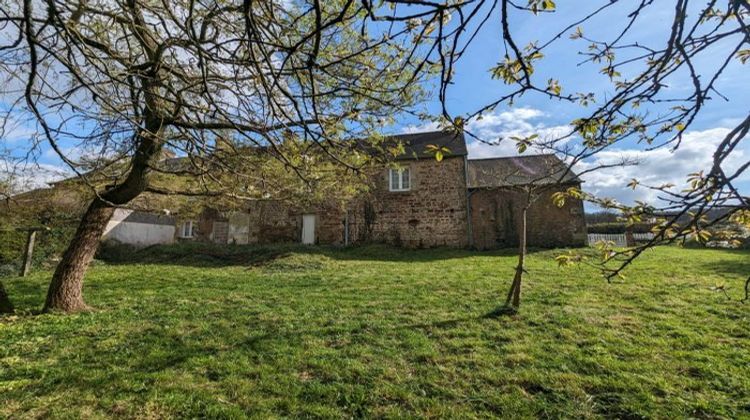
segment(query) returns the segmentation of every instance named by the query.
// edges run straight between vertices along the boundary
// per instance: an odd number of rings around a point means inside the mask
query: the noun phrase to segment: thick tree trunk
[[[50,284],[43,312],[56,311],[73,312],[87,309],[82,296],[83,284],[83,277],[95,254],[101,237],[114,212],[114,208],[107,205],[99,199],[95,199],[86,211],[70,244],[63,255],[60,263],[57,267]]]
[[[74,312],[87,308],[82,297],[83,277],[95,254],[101,237],[115,210],[114,206],[127,204],[146,190],[148,183],[148,175],[151,167],[156,164],[163,145],[163,121],[158,118],[146,118],[146,128],[138,133],[136,142],[138,146],[131,161],[131,169],[126,178],[122,183],[104,192],[91,203],[81,221],[74,237],[64,253],[51,282],[43,312],[53,311]]]
[[[56,270],[52,279],[44,308],[45,312],[56,310],[68,312],[86,309],[82,294],[84,274],[93,258],[106,225],[113,215],[115,206],[127,204],[147,189],[149,172],[156,165],[165,141],[164,134],[167,115],[173,115],[175,109],[164,99],[162,90],[165,72],[161,67],[160,45],[155,42],[156,37],[152,34],[142,12],[141,3],[134,0],[128,0],[126,12],[130,15],[130,29],[137,37],[141,47],[152,62],[147,69],[143,69],[140,77],[141,89],[131,98],[138,108],[142,99],[141,120],[133,139],[134,153],[131,159],[129,172],[123,182],[107,189],[94,199],[80,223],[75,235]]]
[[[151,166],[155,164],[162,147],[161,137],[163,132],[162,122],[158,119],[149,119],[146,128],[139,133],[137,142],[138,146],[132,159],[132,167],[126,179],[120,184],[104,192],[91,203],[81,221],[74,237],[64,254],[52,278],[43,312],[53,311],[74,312],[87,308],[82,297],[83,277],[95,254],[101,237],[115,210],[114,206],[126,204],[141,194],[148,186],[147,176]]]
[[[2,282],[0,282],[0,313],[12,313],[14,310],[13,306],[3,286]]]
[[[521,218],[521,227],[519,231],[519,240],[518,263],[515,272],[514,278],[510,289],[506,298],[505,306],[517,309],[520,307],[520,297],[522,280],[525,269],[525,264],[527,233],[527,215],[528,205],[523,208]]]

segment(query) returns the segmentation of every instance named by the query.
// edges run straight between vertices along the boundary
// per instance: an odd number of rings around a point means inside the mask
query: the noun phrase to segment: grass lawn
[[[454,250],[407,251],[376,247],[337,250],[325,248],[276,248],[180,246],[129,254],[130,262],[96,263],[86,278],[85,296],[95,310],[70,316],[30,314],[42,305],[50,272],[3,280],[20,314],[0,319],[0,418],[336,417],[680,417],[750,417],[750,304],[739,303],[743,281],[750,273],[750,252],[663,248],[647,253],[619,284],[607,284],[588,267],[557,269],[551,251],[534,253],[529,260],[529,275],[523,289],[521,312],[515,316],[487,317],[507,292],[516,258],[510,253],[476,253]],[[726,284],[732,302],[711,287]]]

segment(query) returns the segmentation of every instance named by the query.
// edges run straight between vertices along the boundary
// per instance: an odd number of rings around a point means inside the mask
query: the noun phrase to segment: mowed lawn
[[[97,262],[86,278],[85,296],[94,311],[72,315],[32,315],[42,304],[50,272],[3,280],[20,314],[0,319],[0,418],[66,418],[421,417],[444,418],[525,417],[750,417],[750,304],[740,304],[742,284],[750,273],[750,252],[661,248],[646,254],[629,272],[626,280],[607,285],[591,268],[558,268],[553,260],[556,251],[535,252],[531,257],[519,315],[488,316],[504,298],[516,260],[511,252],[480,253],[454,250],[405,251],[382,247],[345,249],[177,246],[126,254],[131,262]],[[714,288],[724,284],[732,300]]]

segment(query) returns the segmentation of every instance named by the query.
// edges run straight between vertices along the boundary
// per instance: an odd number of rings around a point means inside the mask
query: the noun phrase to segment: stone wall
[[[526,193],[506,188],[489,189],[472,191],[470,198],[472,217],[473,246],[478,249],[492,249],[518,246],[518,233],[521,223],[521,215]],[[547,248],[581,246],[586,244],[586,233],[583,204],[580,200],[566,200],[565,206],[559,208],[552,203],[551,197],[554,192],[567,189],[570,185],[552,187],[545,189],[532,205],[527,214],[527,246]]]
[[[445,158],[442,162],[429,159],[402,161],[400,165],[409,167],[411,175],[411,187],[409,191],[391,192],[388,187],[388,170],[384,168],[375,178],[373,192],[349,208],[351,242],[383,242],[413,248],[443,246],[463,247],[467,245],[467,227],[465,163],[463,157]]]
[[[346,229],[348,219],[349,243],[383,242],[411,248],[442,246],[462,247],[467,245],[466,187],[463,157],[445,158],[441,163],[431,159],[402,161],[400,165],[409,166],[411,174],[411,187],[409,191],[390,192],[388,186],[388,168],[383,168],[373,175],[373,188],[371,192],[353,201],[343,208],[337,203],[331,203],[313,208],[304,208],[277,202],[258,202],[250,205],[246,213],[229,215],[229,236],[229,243],[259,243],[300,242],[303,214],[316,214],[316,243],[323,244],[343,245],[346,240]]]
[[[335,203],[308,208],[270,201],[252,203],[245,212],[224,215],[217,212],[207,212],[199,224],[201,232],[212,232],[209,219],[229,221],[227,243],[261,243],[300,242],[303,214],[315,214],[315,242],[321,244],[344,245],[346,238],[347,219],[349,244],[379,242],[412,248],[443,246],[468,247],[467,203],[467,191],[463,157],[452,157],[439,162],[429,159],[402,161],[401,165],[409,167],[411,174],[411,187],[409,191],[391,192],[388,187],[388,169],[384,168],[374,175],[372,191],[348,204],[345,208]],[[525,193],[507,188],[482,189],[471,192],[473,246],[479,249],[491,249],[517,246],[521,211],[525,198]],[[555,191],[567,189],[569,184],[544,190],[528,212],[528,247],[564,247],[585,245],[586,234],[582,201],[570,199],[563,208],[555,207],[550,198]]]
[[[293,209],[283,203],[274,201],[262,201],[254,203],[248,209],[250,226],[249,231],[249,243],[256,243],[265,244],[289,242],[299,242],[299,230],[300,222]]]

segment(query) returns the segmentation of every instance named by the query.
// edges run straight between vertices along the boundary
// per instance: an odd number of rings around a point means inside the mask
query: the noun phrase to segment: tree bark
[[[69,246],[64,253],[51,281],[43,311],[47,312],[52,311],[75,312],[88,308],[83,299],[83,277],[95,254],[101,237],[114,212],[114,207],[108,206],[99,199],[95,199],[86,211]]]
[[[528,204],[522,209],[521,222],[521,227],[519,230],[519,242],[518,261],[513,281],[510,289],[506,298],[505,306],[517,309],[520,307],[520,298],[522,279],[525,268],[525,263],[527,235],[527,211],[529,206]]]
[[[0,313],[13,313],[14,309],[12,304],[3,286],[2,282],[0,282]]]
[[[101,237],[114,212],[116,205],[124,205],[138,196],[147,188],[150,169],[156,162],[163,146],[162,138],[163,126],[161,119],[152,118],[147,120],[147,128],[138,133],[136,142],[138,146],[132,159],[132,167],[124,182],[104,192],[89,205],[70,244],[64,253],[51,281],[43,311],[48,312],[52,311],[73,312],[88,308],[83,299],[83,277],[95,254]]]
[[[83,277],[96,252],[102,234],[116,207],[129,203],[147,189],[150,170],[157,162],[165,141],[164,136],[165,126],[180,106],[172,106],[163,96],[165,70],[161,66],[161,45],[156,42],[157,37],[151,32],[142,12],[142,4],[134,0],[128,0],[123,11],[129,14],[129,29],[135,36],[150,61],[145,69],[139,63],[138,78],[142,88],[131,90],[133,104],[139,112],[140,120],[133,134],[134,153],[130,161],[130,170],[122,183],[108,188],[99,194],[89,206],[81,221],[74,237],[64,254],[53,276],[43,310],[45,312],[60,310],[66,312],[78,311],[86,308],[83,298]],[[30,33],[28,39],[33,39]],[[31,4],[25,1],[26,6]]]

